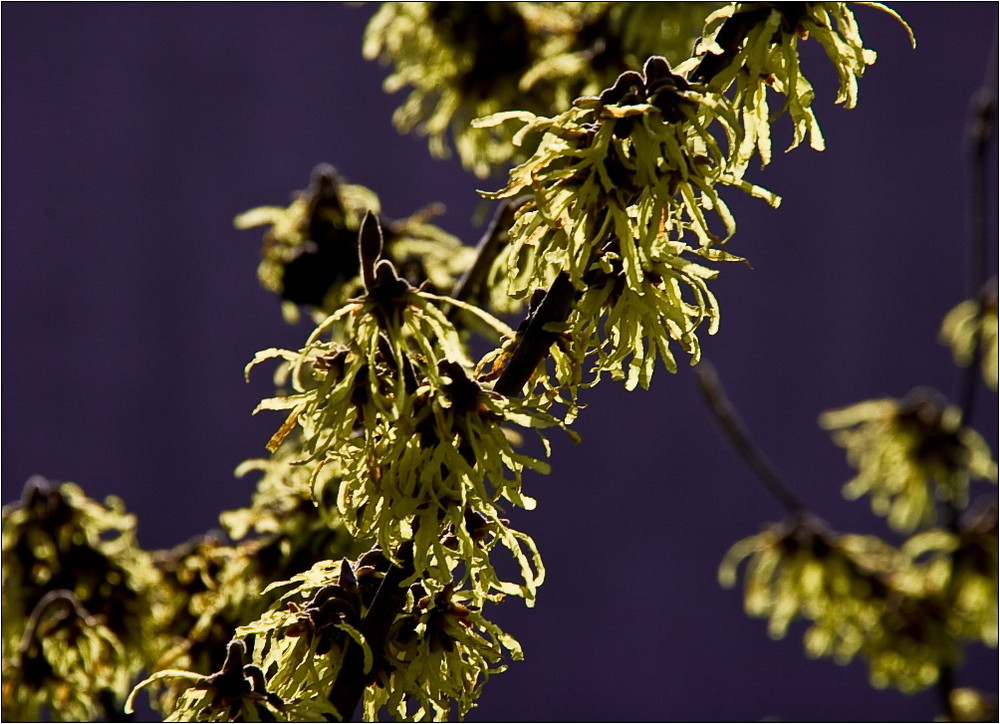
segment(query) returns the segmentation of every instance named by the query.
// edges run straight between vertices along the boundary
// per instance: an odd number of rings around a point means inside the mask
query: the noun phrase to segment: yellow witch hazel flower
[[[570,325],[581,339],[598,339],[594,368],[597,372],[608,371],[613,379],[624,380],[625,388],[632,391],[638,385],[649,388],[658,355],[669,372],[677,372],[677,363],[670,346],[671,341],[678,343],[694,364],[700,360],[700,347],[696,332],[702,321],[707,321],[709,335],[718,330],[719,313],[717,301],[705,282],[717,276],[716,272],[681,256],[686,249],[681,242],[672,242],[676,255],[649,263],[644,275],[646,287],[642,293],[626,284],[616,259],[609,255],[603,256],[600,266],[588,275],[588,285],[571,316]]]
[[[719,247],[735,232],[735,221],[715,187],[720,183],[734,185],[777,206],[777,197],[727,172],[728,160],[709,128],[716,121],[731,145],[737,134],[735,117],[726,99],[676,75],[662,57],[648,59],[642,75],[628,71],[598,97],[579,99],[572,109],[551,119],[520,112],[501,113],[476,122],[485,127],[516,120],[524,124],[515,141],[534,131],[543,134],[532,158],[511,171],[509,184],[491,197],[530,195],[529,201],[518,208],[509,246],[493,265],[493,285],[522,301],[533,288],[549,286],[557,273],[565,273],[576,288],[586,290],[580,314],[594,322],[584,327],[598,338],[588,348],[599,351],[596,369],[626,379],[629,386],[648,385],[656,348],[669,368],[676,367],[668,346],[673,340],[697,358],[696,328],[706,319],[713,331],[717,318],[716,304],[704,283],[716,274],[694,259],[737,260]],[[598,326],[596,320],[606,312],[605,324]]]
[[[363,540],[375,539],[389,553],[410,540],[416,544],[418,568],[445,584],[451,581],[454,568],[464,561],[464,578],[482,598],[495,591],[523,596],[530,602],[544,574],[532,539],[509,528],[501,518],[503,501],[528,509],[535,503],[521,492],[522,470],[548,471],[546,464],[516,452],[501,424],[536,429],[559,424],[557,420],[520,399],[504,397],[479,385],[458,334],[441,308],[453,305],[476,315],[502,335],[512,334],[506,326],[473,306],[415,289],[397,275],[391,262],[380,258],[383,243],[375,216],[369,216],[361,229],[361,265],[365,294],[350,302],[319,325],[301,351],[267,350],[258,354],[247,369],[268,358],[282,358],[290,365],[291,395],[264,400],[258,408],[291,410],[290,415],[268,445],[273,451],[296,426],[301,429],[302,459],[313,470],[314,500],[326,501],[336,497],[339,514],[350,534]],[[488,551],[496,542],[508,548],[519,563],[524,582],[518,585],[500,580],[489,562]],[[334,465],[338,475],[323,477],[324,469]],[[324,488],[323,481],[336,486],[336,494]]]
[[[266,689],[264,672],[256,664],[246,662],[246,645],[241,639],[234,639],[227,644],[225,659],[219,670],[207,676],[183,669],[162,669],[135,686],[126,703],[125,714],[133,714],[135,698],[141,690],[162,685],[161,682],[171,681],[176,688],[182,683],[188,687],[180,696],[175,707],[164,721],[190,721],[213,722],[245,721],[250,722],[277,721],[285,706],[281,698]],[[301,719],[320,721],[319,716]]]
[[[810,147],[823,151],[825,143],[812,107],[815,95],[812,85],[801,71],[798,42],[812,37],[821,45],[838,74],[839,86],[836,102],[849,109],[855,107],[858,99],[858,79],[876,59],[876,53],[864,47],[856,20],[847,3],[732,3],[708,16],[704,33],[695,50],[702,63],[692,73],[692,79],[708,82],[712,88],[728,89],[732,86],[733,106],[740,111],[743,133],[733,156],[734,169],[745,169],[755,152],[764,166],[771,161],[770,125],[784,112],[789,112],[793,126],[793,138],[787,150],[798,147],[808,136]],[[915,48],[913,32],[899,15],[881,3],[857,3],[879,9],[895,18],[906,30]],[[783,105],[774,113],[768,99],[769,90],[784,96]]]
[[[166,687],[183,690],[169,709],[168,721],[272,721],[276,719],[298,721],[347,720],[327,698],[344,666],[348,642],[355,641],[362,649],[367,672],[373,667],[372,651],[360,630],[390,562],[377,550],[363,555],[356,564],[323,560],[286,581],[273,582],[262,591],[272,604],[252,621],[235,630],[236,636],[226,646],[226,657],[215,674],[205,675],[179,668],[161,669],[135,687],[129,701],[130,707],[141,689]]]
[[[166,640],[161,652],[151,668],[156,671],[181,667],[197,671],[210,671],[221,663],[219,656],[238,625],[259,615],[269,602],[258,594],[268,583],[257,556],[263,551],[259,541],[252,540],[229,546],[213,536],[204,536],[156,554],[156,564],[161,573],[161,583],[156,592],[156,620]],[[174,710],[183,691],[174,681],[157,690],[151,704],[164,714]]]
[[[665,253],[663,239],[681,240],[688,233],[695,238],[696,249],[709,249],[733,234],[734,220],[715,189],[717,182],[731,182],[773,201],[776,197],[727,175],[725,154],[707,126],[716,119],[728,136],[735,134],[735,119],[725,99],[689,84],[682,76],[674,74],[663,57],[649,58],[642,74],[628,71],[598,97],[579,98],[572,109],[551,119],[516,110],[477,120],[477,125],[487,127],[515,120],[523,124],[515,143],[531,132],[543,133],[533,157],[512,170],[506,188],[486,196],[506,199],[529,193],[531,199],[517,209],[509,252],[500,258],[494,274],[508,280],[507,292],[520,299],[536,286],[547,286],[557,271],[566,271],[578,287],[609,243],[620,259],[627,284],[641,291],[643,265]],[[710,227],[708,211],[713,211],[724,227],[722,236]]]
[[[258,541],[260,549],[255,556],[264,574],[280,577],[303,570],[317,561],[336,555],[350,555],[359,552],[336,511],[335,497],[331,500],[314,500],[314,491],[320,489],[336,491],[338,471],[332,465],[316,476],[305,466],[294,464],[302,458],[301,443],[298,434],[288,436],[271,458],[247,460],[236,469],[236,476],[244,476],[256,472],[261,473],[251,507],[223,512],[219,517],[222,525],[232,540],[252,539]]]
[[[970,687],[960,687],[951,690],[949,697],[951,709],[954,713],[953,721],[972,722],[979,722],[992,721],[999,718],[997,697]]]
[[[392,620],[373,625],[381,615],[373,610],[379,595],[405,597],[407,589],[398,587],[399,581],[389,581],[385,574],[394,567],[377,547],[359,557],[356,562],[322,560],[287,580],[274,581],[262,591],[272,604],[254,620],[238,628],[226,648],[226,658],[218,672],[207,676],[183,669],[162,669],[136,686],[130,699],[130,705],[141,688],[187,687],[170,712],[170,721],[256,721],[281,720],[298,721],[349,720],[352,711],[339,711],[336,703],[328,698],[343,671],[352,676],[350,656],[360,654],[365,676],[360,688],[376,678],[385,665],[380,653],[377,663],[374,651],[382,651],[385,641],[368,643],[367,635],[385,637]],[[409,553],[399,552],[397,557],[408,560],[408,572],[413,572]]]
[[[740,562],[747,561],[744,577],[746,613],[751,616],[768,618],[768,633],[774,638],[783,638],[793,620],[800,617],[813,621],[815,625],[806,632],[806,648],[813,656],[830,655],[842,662],[849,660],[859,651],[863,643],[862,633],[878,621],[881,602],[880,593],[884,586],[875,573],[885,568],[884,559],[896,556],[894,550],[874,537],[836,537],[819,520],[803,514],[785,523],[772,526],[757,535],[739,542],[731,548],[720,567],[719,578],[722,586],[731,587],[736,584]],[[849,552],[851,548],[868,564],[861,568]]]
[[[358,262],[356,248],[357,234],[362,219],[368,210],[379,211],[379,199],[373,192],[362,186],[344,183],[331,165],[321,164],[313,172],[310,188],[296,194],[288,207],[266,206],[254,208],[237,216],[233,223],[239,230],[268,225],[257,275],[262,287],[279,294],[286,301],[285,314],[294,321],[297,317],[297,305],[307,305],[321,309],[331,292],[337,297],[341,297],[340,287],[358,275]]]
[[[835,443],[846,448],[849,462],[858,469],[858,474],[844,488],[845,495],[852,500],[870,494],[873,511],[888,518],[889,524],[898,531],[910,531],[933,520],[935,501],[948,501],[961,508],[965,504],[970,480],[980,479],[996,483],[998,470],[987,444],[977,432],[961,425],[959,409],[947,405],[941,394],[919,387],[902,400],[885,399],[871,400],[825,413],[820,418],[820,425],[832,432]]]
[[[262,472],[251,506],[221,513],[220,522],[234,544],[208,535],[159,553],[154,558],[162,577],[155,596],[158,606],[156,617],[167,641],[153,668],[185,669],[204,672],[219,668],[224,648],[238,626],[258,617],[276,597],[260,593],[272,581],[291,576],[332,555],[353,555],[358,549],[337,516],[319,508],[313,500],[311,474],[307,468],[291,464],[301,457],[295,436],[290,437],[270,460],[248,460],[237,468],[237,475]],[[161,712],[173,712],[183,691],[177,680],[158,687],[154,706]]]
[[[88,721],[116,716],[141,662],[132,660],[119,638],[105,623],[104,619],[89,614],[68,590],[49,591],[37,604],[19,645],[9,650],[10,657],[3,660],[3,698],[5,715],[20,721],[40,720],[45,715],[60,721]]]

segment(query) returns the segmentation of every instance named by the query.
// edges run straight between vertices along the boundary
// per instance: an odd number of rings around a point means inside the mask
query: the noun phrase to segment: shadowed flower
[[[392,117],[396,127],[404,132],[414,131],[428,138],[432,154],[441,157],[448,155],[450,135],[465,166],[480,176],[486,176],[493,165],[509,160],[511,149],[509,139],[471,128],[470,122],[478,116],[516,107],[522,101],[518,89],[519,80],[530,65],[537,34],[530,31],[517,3],[391,3],[384,3],[372,18],[366,31],[363,52],[365,57],[393,64],[393,71],[383,84],[386,91],[395,92],[409,85],[411,92]]]
[[[375,193],[363,186],[345,183],[331,166],[323,163],[314,169],[310,188],[296,194],[288,207],[263,206],[241,213],[233,222],[239,230],[268,225],[263,238],[262,258],[258,268],[258,279],[265,289],[278,293],[284,301],[283,313],[290,322],[297,321],[299,305],[314,309],[319,321],[362,291],[357,243],[361,222],[368,212],[379,214],[380,202]],[[427,285],[440,289],[450,288],[470,262],[475,250],[465,246],[455,237],[428,221],[443,208],[439,205],[432,205],[400,221],[381,220],[386,229],[385,256],[396,264],[404,278],[414,286]]]

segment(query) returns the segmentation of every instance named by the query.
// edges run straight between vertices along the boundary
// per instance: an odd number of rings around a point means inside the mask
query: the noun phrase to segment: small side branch
[[[502,201],[495,211],[489,225],[476,247],[476,255],[471,265],[457,282],[450,296],[461,301],[482,302],[483,291],[488,273],[494,261],[508,240],[508,232],[513,223],[516,210],[526,201],[525,197],[520,199]],[[457,308],[453,307],[448,313],[450,318],[458,312]]]
[[[730,443],[743,458],[767,490],[789,513],[794,515],[804,513],[806,508],[796,497],[767,458],[751,439],[746,427],[733,406],[726,396],[715,370],[707,361],[702,361],[695,370],[701,391],[710,409]]]
[[[385,650],[390,629],[398,614],[403,610],[408,590],[400,585],[414,574],[412,543],[407,543],[398,553],[401,565],[390,565],[362,622],[361,632],[374,655],[379,658]],[[345,722],[353,720],[369,680],[364,668],[364,651],[355,641],[348,641],[340,673],[327,698]]]
[[[524,387],[539,364],[548,353],[559,332],[552,331],[550,325],[564,323],[569,316],[576,296],[576,289],[566,273],[559,272],[543,299],[526,320],[523,331],[520,331],[511,356],[504,369],[494,386],[494,391],[508,397],[521,395]]]

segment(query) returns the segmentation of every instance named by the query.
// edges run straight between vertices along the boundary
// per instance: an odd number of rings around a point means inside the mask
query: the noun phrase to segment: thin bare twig
[[[978,306],[975,323],[975,339],[972,356],[966,368],[960,371],[957,384],[957,401],[960,406],[960,425],[964,425],[971,419],[974,409],[983,352],[982,324],[990,294],[989,274],[988,183],[992,167],[987,158],[990,144],[994,134],[997,103],[995,84],[997,73],[997,46],[995,42],[983,83],[972,98],[966,136],[970,167],[969,234],[969,295],[977,299]],[[936,687],[943,717],[947,721],[954,721],[956,714],[951,694],[957,688],[955,666],[947,664],[941,667]],[[945,507],[946,524],[951,531],[958,532],[960,527],[960,512],[954,501],[949,501]],[[992,292],[995,297],[995,285]]]
[[[982,86],[973,95],[966,135],[970,166],[969,241],[969,296],[978,299],[978,308],[975,326],[977,330],[972,358],[969,364],[960,374],[956,401],[961,405],[962,425],[971,418],[974,407],[982,357],[982,321],[991,292],[989,267],[990,235],[988,220],[989,178],[994,166],[988,162],[989,146],[994,134],[997,108],[997,98],[994,84],[997,73],[997,48],[994,44],[991,61]]]
[[[695,369],[701,391],[709,407],[730,443],[743,458],[770,494],[791,514],[795,515],[805,513],[805,507],[791,491],[774,467],[759,448],[752,440],[746,427],[735,408],[726,396],[715,369],[704,359]]]
[[[507,233],[513,223],[516,210],[526,201],[527,196],[512,200],[503,200],[496,209],[490,223],[476,247],[476,255],[471,265],[457,282],[451,293],[451,297],[460,301],[482,302],[483,290],[488,273],[494,261],[508,240]],[[447,313],[451,319],[459,311],[457,307],[452,307]]]
[[[506,396],[514,396],[522,394],[525,385],[539,364],[549,352],[550,348],[559,333],[552,330],[550,325],[564,322],[569,317],[576,295],[576,289],[565,272],[559,272],[543,299],[534,311],[529,314],[523,330],[519,332],[512,354],[503,371],[493,387],[494,391]]]

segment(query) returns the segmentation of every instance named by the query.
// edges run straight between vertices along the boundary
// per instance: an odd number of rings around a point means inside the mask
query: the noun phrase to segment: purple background
[[[94,498],[116,492],[139,517],[142,544],[168,547],[215,525],[218,511],[247,502],[251,485],[231,476],[238,461],[259,455],[280,419],[249,412],[270,387],[267,372],[244,384],[242,366],[261,347],[300,345],[309,330],[282,323],[276,299],[255,284],[259,233],[234,231],[231,218],[251,206],[285,202],[291,190],[304,187],[314,163],[330,161],[350,180],[376,189],[389,216],[403,216],[432,201],[448,203],[441,225],[473,243],[477,188],[497,188],[427,154],[422,140],[397,135],[389,118],[400,99],[380,92],[384,69],[360,58],[361,31],[373,8],[318,4],[62,5],[3,4],[3,502],[11,502],[32,473],[79,482]],[[939,320],[966,292],[967,173],[961,145],[968,101],[983,76],[998,24],[996,3],[901,4],[920,41],[912,52],[902,30],[878,11],[857,9],[866,43],[883,56],[862,82],[860,107],[850,113],[832,105],[834,74],[812,49],[810,60],[828,152],[781,155],[754,179],[785,197],[780,211],[729,194],[741,228],[730,247],[754,266],[728,265],[714,287],[723,307],[722,329],[704,345],[755,437],[808,505],[841,531],[884,532],[865,502],[847,503],[838,491],[851,472],[815,419],[822,410],[927,384],[951,393],[955,377],[948,352],[935,341]],[[551,475],[526,481],[540,508],[514,518],[541,546],[550,574],[533,612],[512,601],[494,616],[523,643],[527,659],[491,682],[473,718],[484,720],[928,720],[937,713],[933,690],[914,697],[869,688],[865,666],[806,661],[797,627],[785,641],[769,641],[764,622],[743,616],[740,593],[719,588],[715,569],[729,546],[782,514],[721,439],[685,368],[676,376],[658,371],[652,392],[626,393],[609,383],[586,395],[579,448],[557,437]],[[993,689],[997,676],[996,652],[979,650],[959,675],[959,682]],[[995,397],[988,398],[974,422],[996,441]]]

